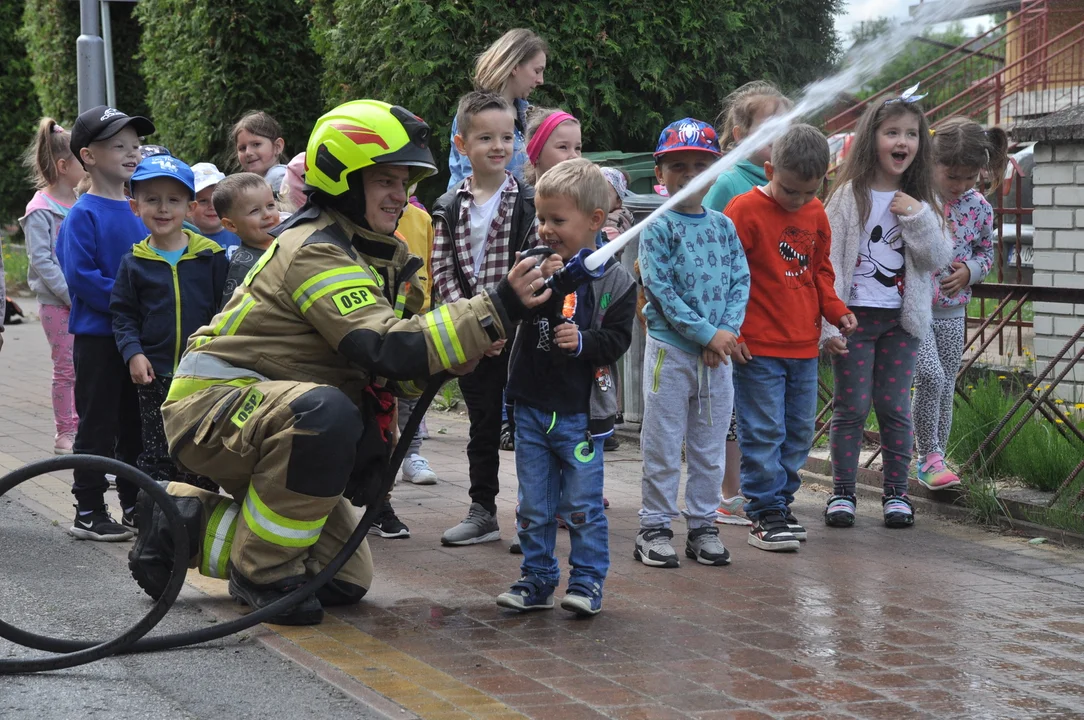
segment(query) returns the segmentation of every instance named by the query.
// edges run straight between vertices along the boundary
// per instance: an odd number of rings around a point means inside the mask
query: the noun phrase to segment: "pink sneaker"
[[[56,436],[54,444],[54,455],[63,455],[72,454],[73,450],[74,437],[71,434],[66,433]]]
[[[918,474],[918,480],[922,485],[931,490],[940,490],[962,484],[960,478],[948,469],[941,453],[930,453],[919,467]]]

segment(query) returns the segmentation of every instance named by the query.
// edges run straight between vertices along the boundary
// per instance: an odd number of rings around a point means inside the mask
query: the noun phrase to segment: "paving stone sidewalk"
[[[747,545],[745,529],[723,526],[721,533],[735,560],[729,568],[704,567],[685,559],[678,570],[650,569],[632,560],[640,493],[639,455],[628,445],[606,457],[612,566],[601,616],[582,621],[559,609],[521,616],[498,608],[493,599],[518,577],[519,557],[507,553],[514,527],[515,481],[513,453],[502,453],[501,542],[462,548],[442,548],[438,537],[467,511],[466,422],[458,413],[433,413],[427,422],[433,437],[422,448],[442,478],[435,487],[397,485],[392,502],[413,533],[409,540],[372,539],[377,579],[366,601],[314,628],[272,628],[307,667],[352,678],[405,708],[402,716],[444,719],[477,717],[588,718],[1021,718],[1084,717],[1084,552],[996,534],[921,514],[914,529],[890,531],[882,526],[879,507],[862,505],[854,530],[827,529],[819,519],[826,495],[803,488],[794,509],[810,530],[798,554],[769,554]],[[50,453],[52,447],[48,349],[38,323],[8,329],[0,360],[0,465],[7,470]],[[53,510],[62,530],[70,520],[69,480],[60,475],[25,484],[14,496]],[[207,594],[201,601],[211,613],[229,607],[223,584],[189,573],[190,584]],[[567,532],[558,536],[559,554],[568,556]],[[678,521],[674,545],[684,543],[685,525]]]

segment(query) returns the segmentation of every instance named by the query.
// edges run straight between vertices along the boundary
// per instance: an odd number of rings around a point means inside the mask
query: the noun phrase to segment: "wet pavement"
[[[648,568],[632,560],[640,490],[638,454],[627,445],[606,458],[612,564],[601,615],[581,620],[559,609],[520,616],[497,607],[493,599],[518,577],[519,557],[509,554],[516,489],[512,453],[502,453],[502,490],[498,505],[503,541],[464,548],[441,548],[438,537],[467,513],[466,421],[456,413],[431,413],[424,451],[442,480],[431,488],[398,484],[393,504],[413,533],[409,540],[372,539],[377,579],[365,602],[314,628],[271,628],[301,663],[325,677],[348,677],[403,707],[401,716],[445,719],[477,717],[588,718],[1031,718],[1084,717],[1084,552],[1029,542],[921,514],[911,530],[887,530],[881,523],[879,506],[860,503],[857,526],[849,530],[827,529],[819,518],[826,494],[803,488],[794,509],[810,533],[797,554],[771,554],[748,546],[744,528],[721,526],[721,536],[735,558],[728,568],[705,567],[684,558],[678,570]],[[0,466],[13,467],[50,451],[47,349],[39,325],[9,329],[0,359]],[[67,517],[71,500],[63,477],[47,477],[23,486],[16,496]],[[197,600],[208,612],[227,611],[223,584],[190,574]],[[558,533],[558,555],[568,556],[567,532]],[[680,552],[686,530],[679,520],[674,541]]]

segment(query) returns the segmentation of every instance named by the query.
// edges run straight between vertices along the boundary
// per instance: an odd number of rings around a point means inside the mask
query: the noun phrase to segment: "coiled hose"
[[[47,657],[7,660],[0,660],[0,675],[21,674],[68,668],[89,663],[114,655],[165,650],[216,640],[253,627],[299,604],[335,576],[362,543],[380,511],[379,501],[366,508],[356,529],[330,563],[303,585],[268,606],[221,625],[170,635],[148,638],[143,637],[169,612],[184,583],[190,555],[184,523],[172,500],[163,487],[143,472],[115,459],[86,455],[71,455],[34,462],[12,472],[0,479],[0,497],[27,480],[60,470],[82,470],[114,474],[139,486],[164,510],[175,544],[172,571],[164,592],[143,618],[120,636],[103,642],[66,640],[24,631],[0,620],[0,637],[22,646],[56,654]],[[373,497],[383,498],[391,491],[395,478],[426,411],[448,375],[443,373],[431,378],[415,407],[389,461],[381,492]]]

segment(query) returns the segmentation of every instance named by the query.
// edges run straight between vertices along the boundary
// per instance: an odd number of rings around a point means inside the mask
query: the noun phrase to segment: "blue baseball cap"
[[[710,124],[691,118],[685,118],[669,124],[661,133],[654,156],[656,158],[668,153],[688,150],[708,152],[717,157],[722,155],[716,131]]]
[[[174,179],[183,184],[189,189],[191,196],[195,196],[194,172],[187,164],[175,157],[168,155],[155,155],[145,158],[140,162],[130,180],[133,187],[138,182],[160,177],[168,177]]]

